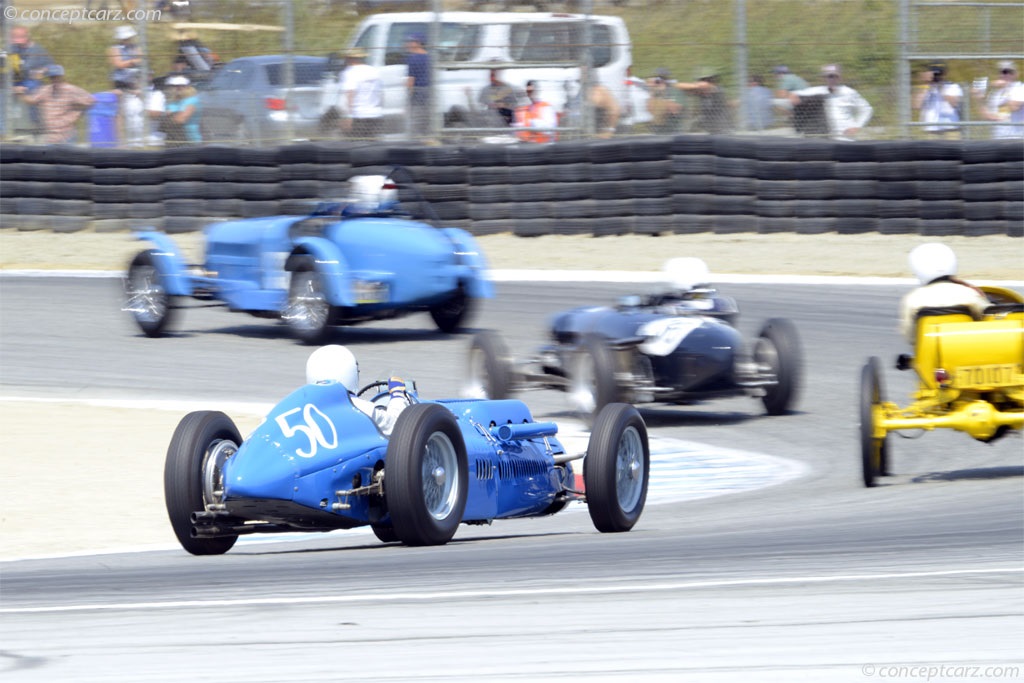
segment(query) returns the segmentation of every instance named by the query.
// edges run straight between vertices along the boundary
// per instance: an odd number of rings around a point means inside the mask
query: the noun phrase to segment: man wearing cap
[[[529,105],[517,107],[513,127],[523,129],[515,134],[520,139],[526,142],[544,143],[553,141],[555,137],[553,129],[557,128],[558,123],[557,114],[552,106],[540,97],[538,85],[535,80],[531,80],[526,83],[526,94],[530,101]]]
[[[362,47],[352,47],[344,53],[347,65],[341,76],[342,81],[340,88],[344,102],[343,106],[346,116],[341,119],[342,130],[353,138],[362,139],[376,139],[380,132],[381,118],[383,114],[382,99],[382,86],[378,69],[364,62],[368,54]]]
[[[29,29],[23,26],[14,26],[10,32],[11,47],[8,53],[7,64],[12,75],[14,86],[23,86],[28,93],[32,93],[44,83],[46,67],[55,62],[45,49],[31,38]],[[25,105],[23,115],[34,132],[41,128],[41,118],[37,107]]]
[[[693,125],[694,130],[714,134],[720,134],[730,132],[733,126],[731,109],[719,84],[719,74],[717,69],[710,67],[701,67],[696,70],[696,82],[678,82],[673,85],[676,89],[696,95],[698,99],[697,115]]]
[[[659,67],[647,82],[650,95],[647,106],[652,118],[649,128],[653,134],[672,134],[681,130],[684,112],[683,94],[674,87],[676,82],[667,68]]]
[[[962,88],[956,83],[944,81],[945,69],[944,64],[931,64],[922,75],[924,82],[921,88],[913,95],[912,106],[920,112],[920,121],[934,125],[925,126],[924,131],[930,135],[948,138],[960,138],[959,127],[952,125],[960,121],[960,106],[963,96]]]
[[[776,79],[773,104],[787,119],[791,116],[793,107],[790,97],[791,93],[808,87],[807,82],[801,77],[791,72],[787,65],[778,65],[771,69]]]
[[[426,38],[422,33],[414,32],[406,35],[405,40],[407,74],[406,85],[408,93],[409,115],[409,129],[410,137],[417,134],[426,134],[430,129],[430,99],[431,69],[430,58],[425,48]]]
[[[169,146],[192,144],[197,144],[202,141],[199,124],[199,102],[194,88],[191,87],[190,79],[183,75],[173,75],[166,78],[165,85],[167,89],[165,111],[160,130],[166,134],[166,141]]]
[[[53,63],[45,69],[49,82],[29,95],[24,86],[16,86],[13,90],[25,103],[38,106],[46,143],[73,143],[77,137],[76,125],[83,112],[95,103],[95,98],[82,88],[68,83],[64,80],[65,72],[62,66]]]
[[[142,63],[142,56],[141,51],[135,41],[136,31],[130,26],[120,26],[115,29],[115,36],[116,43],[107,50],[108,61],[112,69],[110,75],[110,80],[115,88],[122,88],[129,84],[138,84]]]
[[[824,107],[830,136],[835,139],[851,141],[870,119],[873,113],[873,108],[857,91],[841,83],[841,72],[838,65],[829,64],[822,67],[821,72],[825,85],[814,86],[791,93],[790,98],[794,105],[799,104],[802,98],[821,96],[825,98]]]
[[[1019,79],[1016,65],[1010,61],[1000,61],[997,65],[999,75],[992,83],[992,88],[981,109],[981,115],[985,120],[1003,123],[1024,124],[1024,86]],[[992,138],[1009,139],[1024,137],[1024,125],[998,125],[993,127]],[[976,96],[983,97],[983,92],[978,92]]]

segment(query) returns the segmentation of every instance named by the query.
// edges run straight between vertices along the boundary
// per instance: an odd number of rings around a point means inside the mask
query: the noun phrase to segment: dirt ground
[[[107,550],[136,546],[176,546],[164,509],[162,486],[163,454],[182,410],[127,409],[68,403],[27,402],[0,398],[0,430],[5,435],[0,482],[0,559]],[[931,240],[914,236],[856,235],[728,235],[702,234],[673,236],[565,237],[519,238],[508,234],[481,237],[480,244],[495,269],[612,270],[657,271],[669,256],[700,255],[715,273],[842,275],[907,277],[906,254],[914,245]],[[126,233],[86,233],[62,234],[0,230],[0,270],[27,269],[122,270],[141,245]],[[1024,240],[1006,237],[944,238],[958,252],[962,274],[971,279],[1024,279]],[[93,428],[97,424],[132,424],[134,437],[123,440],[124,448],[112,449],[106,434]],[[184,252],[195,260],[199,255],[200,235],[188,234],[179,237]],[[62,434],[41,439],[39,424],[62,424]],[[60,471],[65,482],[49,494],[41,484]],[[63,522],[57,529],[41,520],[53,520],[57,511]],[[239,420],[243,433],[258,423],[255,415],[249,423]]]
[[[478,240],[494,269],[608,270],[659,271],[666,259],[675,256],[700,256],[714,273],[837,275],[909,277],[906,255],[913,246],[936,239],[910,235],[768,234],[747,233],[726,235],[704,233],[691,235],[595,237],[583,236],[553,236],[522,238],[509,234],[487,235]],[[0,269],[38,269],[123,270],[141,246],[130,234],[83,232],[67,234],[0,229]],[[1024,279],[1024,239],[999,236],[940,238],[958,252],[961,274],[968,279]],[[174,237],[190,259],[199,260],[201,250],[201,234],[188,233]]]

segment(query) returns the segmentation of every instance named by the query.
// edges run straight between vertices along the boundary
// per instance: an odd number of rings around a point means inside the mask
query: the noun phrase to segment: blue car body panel
[[[375,471],[385,464],[388,442],[371,419],[354,406],[343,386],[334,382],[305,385],[283,399],[225,463],[223,470],[224,502],[233,514],[267,517],[266,510],[289,504],[278,520],[285,521],[308,509],[312,515],[334,515],[333,527],[347,528],[376,522],[371,495],[338,495],[338,492],[371,485]],[[466,447],[469,478],[466,506],[462,521],[480,521],[543,514],[574,475],[570,463],[556,469],[554,456],[565,452],[554,433],[547,437],[500,439],[493,432],[496,425],[534,423],[528,407],[521,401],[437,400],[454,414]],[[333,509],[337,501],[344,507]]]

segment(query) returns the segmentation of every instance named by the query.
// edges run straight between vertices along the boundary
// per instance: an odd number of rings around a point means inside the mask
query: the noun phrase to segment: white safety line
[[[163,609],[246,607],[275,605],[389,603],[412,601],[441,601],[446,603],[455,600],[550,596],[563,596],[605,594],[648,593],[719,588],[798,585],[887,580],[900,580],[975,575],[1023,573],[1023,567],[999,567],[908,572],[776,577],[742,579],[645,583],[630,582],[621,584],[576,586],[567,585],[546,588],[490,589],[451,591],[395,592],[350,595],[289,596],[257,598],[165,601],[56,605],[40,607],[0,608],[0,614],[25,614],[103,611],[133,611]]]
[[[489,279],[495,282],[544,282],[639,283],[664,283],[665,276],[663,272],[634,271],[493,269],[489,271]],[[711,283],[746,284],[787,284],[847,286],[854,285],[898,285],[915,286],[918,282],[912,278],[778,274],[738,274],[712,273]],[[0,277],[83,278],[122,278],[126,274],[122,271],[52,270],[36,269],[0,270]],[[1024,280],[972,280],[973,284],[1012,287],[1024,286]]]

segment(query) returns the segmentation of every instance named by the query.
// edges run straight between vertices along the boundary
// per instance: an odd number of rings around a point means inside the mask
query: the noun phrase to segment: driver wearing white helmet
[[[405,383],[398,377],[389,377],[388,386],[389,401],[386,406],[360,398],[356,395],[359,390],[359,377],[358,362],[350,350],[341,345],[328,345],[318,349],[311,354],[306,365],[306,382],[312,384],[335,382],[340,384],[349,392],[349,397],[354,406],[371,418],[384,436],[390,436],[399,415],[412,402],[407,392]]]
[[[663,272],[670,291],[657,297],[654,302],[662,305],[668,313],[681,314],[693,312],[720,317],[731,322],[738,314],[738,307],[733,299],[719,294],[711,284],[711,276],[708,266],[702,259],[695,257],[679,257],[670,259],[663,265]]]
[[[947,308],[953,306],[962,306],[968,308],[975,319],[980,319],[990,302],[981,290],[956,277],[957,259],[953,249],[942,243],[927,243],[915,247],[909,254],[909,262],[911,269],[921,285],[906,295],[901,302],[900,331],[912,345],[916,340],[916,319],[919,311],[925,308]]]

